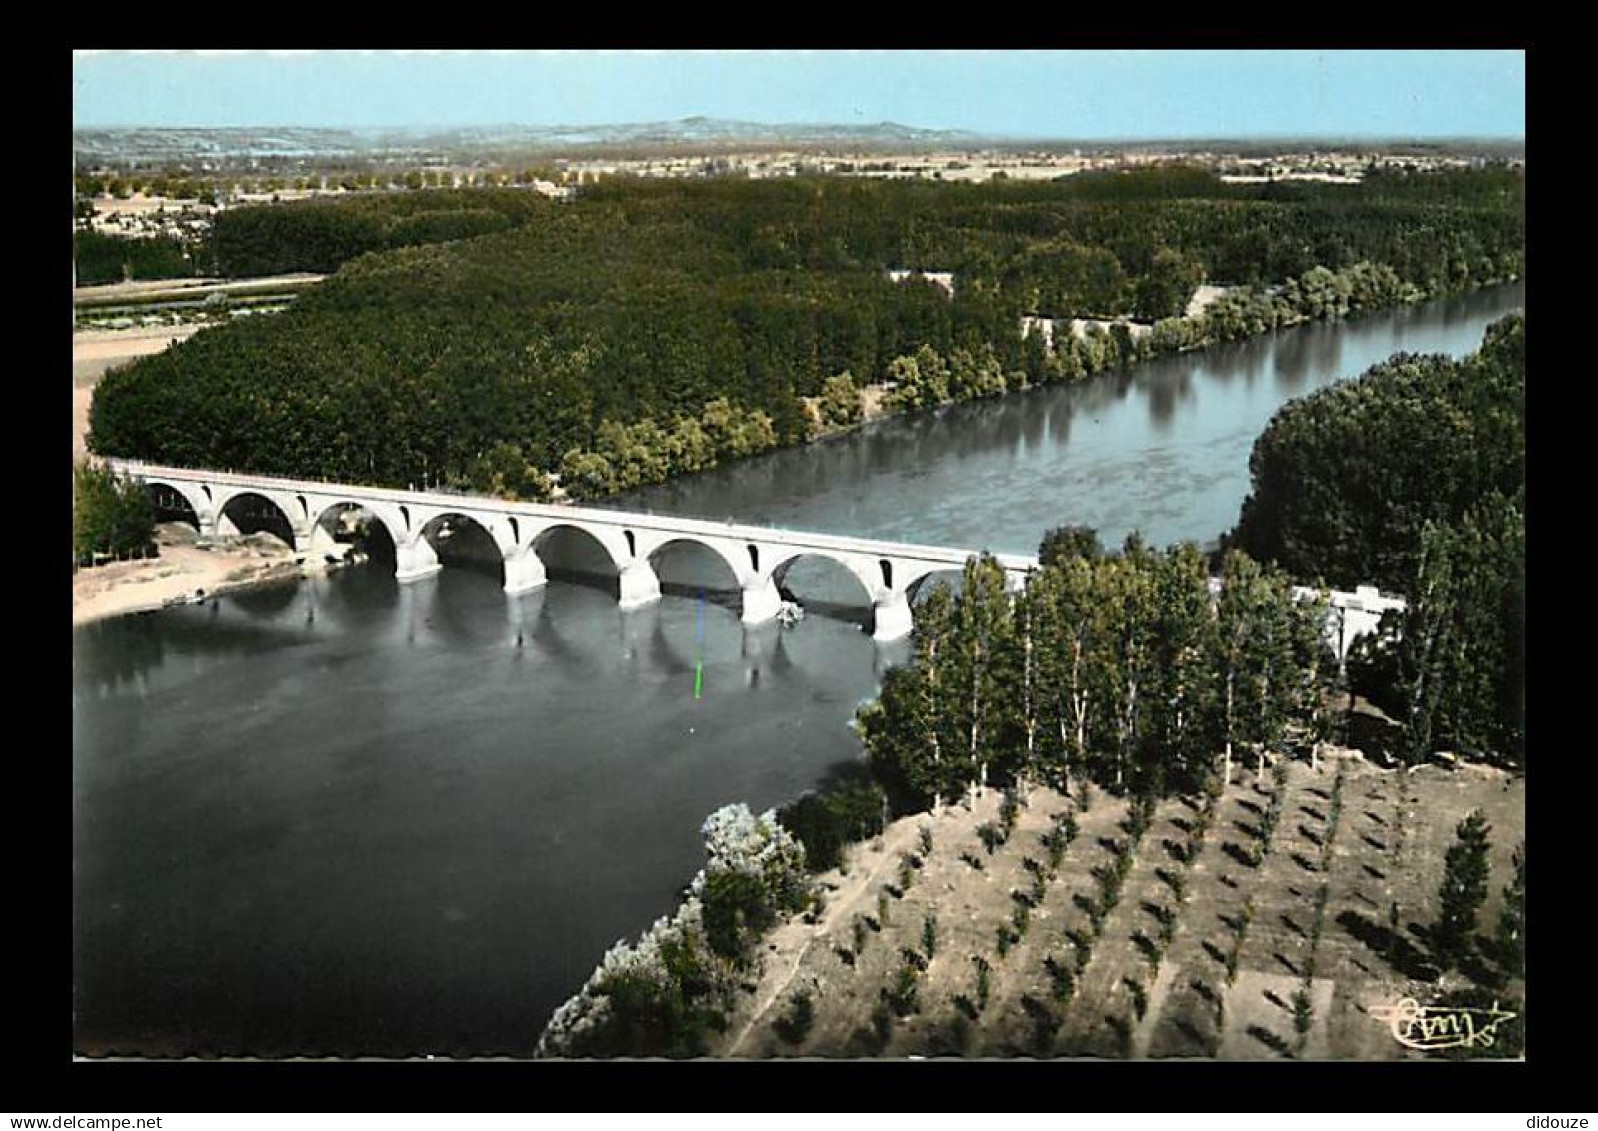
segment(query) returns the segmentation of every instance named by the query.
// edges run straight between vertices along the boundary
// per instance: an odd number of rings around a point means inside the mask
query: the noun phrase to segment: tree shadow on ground
[[[1441,973],[1433,959],[1408,939],[1388,928],[1350,909],[1339,915],[1336,920],[1352,937],[1368,946],[1382,961],[1407,978],[1430,982],[1437,980]]]
[[[1191,1022],[1184,1018],[1178,1018],[1173,1021],[1174,1027],[1181,1036],[1192,1045],[1202,1050],[1207,1050],[1210,1042]]]
[[[1508,971],[1488,958],[1482,951],[1480,944],[1483,940],[1478,940],[1478,944],[1467,951],[1456,963],[1458,970],[1476,986],[1488,989],[1502,989],[1506,987],[1510,979]]]
[[[1220,1004],[1220,998],[1216,990],[1197,977],[1191,979],[1189,985],[1197,994],[1216,1007]]]
[[[1148,963],[1152,965],[1159,959],[1160,955],[1155,943],[1140,929],[1131,936],[1131,940],[1134,946]]]
[[[1259,1025],[1255,1024],[1248,1027],[1247,1034],[1286,1058],[1291,1058],[1293,1054],[1291,1047],[1285,1039]]]
[[[1222,848],[1223,852],[1237,863],[1245,867],[1251,868],[1255,866],[1253,862],[1242,847],[1233,842],[1228,841],[1223,844]]]

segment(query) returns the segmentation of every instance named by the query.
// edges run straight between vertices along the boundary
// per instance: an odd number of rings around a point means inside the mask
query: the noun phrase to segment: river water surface
[[[865,632],[864,592],[839,568],[801,560],[788,584],[818,611],[793,628],[744,629],[710,558],[673,549],[659,565],[668,594],[655,606],[623,614],[603,584],[554,581],[541,591],[507,598],[492,575],[460,567],[403,588],[375,567],[74,629],[74,1000],[77,1050],[86,1055],[528,1055],[551,1010],[581,984],[608,946],[667,913],[701,861],[699,824],[726,802],[779,806],[861,752],[848,722],[908,644],[876,645]],[[1211,541],[1237,521],[1252,443],[1280,404],[1402,351],[1470,353],[1490,321],[1523,305],[1523,283],[1338,324],[1308,326],[1051,389],[896,420],[613,500],[610,506],[1029,554],[1051,526],[1087,524],[1110,546],[1137,528],[1152,542]]]

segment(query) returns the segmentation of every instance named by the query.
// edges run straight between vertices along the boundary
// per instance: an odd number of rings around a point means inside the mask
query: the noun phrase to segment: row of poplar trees
[[[1041,565],[1019,594],[1007,594],[1003,569],[989,556],[968,562],[959,593],[939,585],[916,610],[915,664],[889,670],[878,700],[862,708],[857,722],[873,769],[900,813],[935,806],[973,787],[1018,781],[1047,782],[1070,793],[1089,782],[1118,791],[1155,792],[1196,787],[1216,773],[1228,782],[1245,759],[1260,773],[1273,755],[1327,739],[1338,719],[1326,709],[1340,675],[1325,638],[1325,600],[1298,600],[1287,577],[1234,550],[1224,561],[1218,588],[1212,586],[1205,556],[1190,543],[1159,552],[1132,536],[1119,554],[1103,555],[1089,531],[1060,531],[1044,542]]]

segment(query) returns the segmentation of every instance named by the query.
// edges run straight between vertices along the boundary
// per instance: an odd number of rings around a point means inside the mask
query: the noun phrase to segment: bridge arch
[[[817,549],[801,549],[782,555],[771,568],[772,576],[780,586],[785,584],[787,576],[798,562],[826,563],[850,575],[860,584],[867,605],[874,603],[883,587],[874,560],[858,560],[850,555],[837,554]]]
[[[845,555],[837,555],[819,550],[797,550],[783,555],[772,567],[771,577],[783,598],[794,597],[810,611],[826,612],[845,619],[856,620],[854,613],[863,609],[868,615],[876,607],[881,590],[874,559],[853,560]],[[795,590],[790,584],[795,566],[804,574],[801,588]],[[829,585],[826,578],[851,577],[856,585]]]
[[[358,537],[360,520],[364,519],[368,525],[366,543],[369,552],[383,538],[389,545],[379,553],[385,560],[394,558],[402,539],[393,516],[385,513],[385,508],[368,502],[342,500],[330,503],[318,501],[310,505],[311,519],[311,545],[313,550],[326,551],[339,544],[348,544]],[[351,523],[351,516],[356,516],[356,523]],[[380,535],[378,539],[372,539],[372,534]]]
[[[492,520],[486,522],[476,516],[459,511],[442,511],[429,517],[417,529],[415,539],[426,541],[442,565],[456,566],[495,576],[502,584],[504,580],[504,546],[492,527]]]
[[[290,550],[295,548],[296,525],[291,516],[295,508],[293,503],[274,492],[240,489],[218,494],[215,513],[218,534],[224,536],[238,535],[245,536],[256,533],[270,533],[286,544]]]
[[[578,523],[556,520],[538,530],[527,544],[528,549],[544,561],[546,568],[560,572],[588,575],[620,573],[629,562],[624,545],[619,537],[609,538]]]
[[[159,479],[141,480],[140,482],[156,513],[156,522],[182,522],[195,528],[198,533],[205,534],[213,516],[209,499],[191,484]]]
[[[905,586],[906,596],[912,606],[919,604],[923,597],[938,585],[946,585],[954,596],[962,592],[964,576],[964,567],[951,566],[931,566],[914,573],[907,571],[905,576],[909,578]]]
[[[733,591],[739,590],[749,571],[743,567],[736,553],[712,541],[686,534],[666,537],[649,545],[641,555],[664,585],[674,584],[695,587],[693,582],[662,575],[663,560],[673,556],[673,551],[690,551],[690,563],[693,558],[718,563],[711,569],[724,580],[714,584],[704,584],[704,588]]]

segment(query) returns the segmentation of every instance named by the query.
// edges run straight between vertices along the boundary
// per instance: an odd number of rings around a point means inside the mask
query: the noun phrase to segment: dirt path
[[[800,921],[788,924],[778,930],[770,944],[779,958],[790,958],[785,972],[778,978],[762,978],[770,988],[753,1010],[748,1020],[728,1047],[727,1056],[741,1056],[744,1043],[755,1026],[765,1019],[773,1006],[786,993],[815,944],[825,944],[835,928],[867,907],[867,895],[897,864],[897,853],[911,849],[919,822],[914,819],[905,819],[891,824],[880,839],[881,847],[867,846],[864,854],[870,865],[853,867],[837,891],[829,893],[827,910],[815,926]],[[876,903],[873,898],[868,904],[873,911]]]
[[[172,293],[184,296],[280,286],[297,286],[320,281],[326,275],[311,273],[293,273],[282,275],[233,280],[223,280],[202,277],[136,281],[79,287],[74,290],[74,303],[103,303],[119,299],[146,299],[151,296]]]
[[[75,385],[85,374],[81,367],[86,363],[103,363],[101,369],[120,361],[163,351],[174,342],[186,339],[201,328],[201,324],[182,325],[105,330],[97,329],[76,331],[73,336],[73,356]]]

